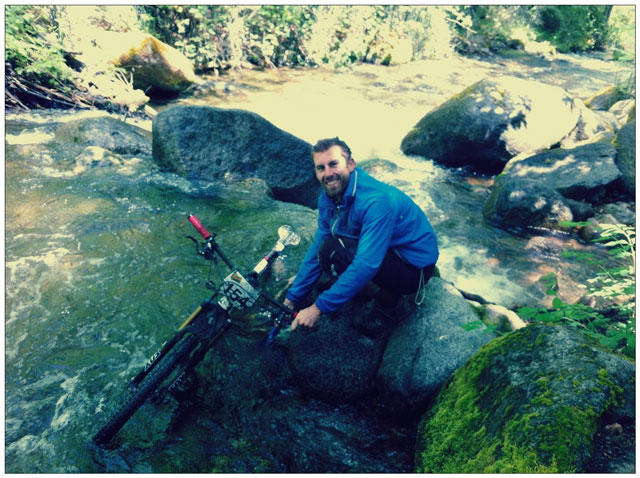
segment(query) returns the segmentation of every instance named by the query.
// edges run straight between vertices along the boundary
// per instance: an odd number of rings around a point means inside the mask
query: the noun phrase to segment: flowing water
[[[5,125],[5,470],[12,473],[133,471],[138,472],[208,472],[214,469],[210,459],[217,429],[211,423],[195,420],[167,443],[140,445],[98,460],[87,444],[114,398],[157,347],[208,294],[202,286],[208,270],[184,236],[192,233],[185,217],[193,211],[218,233],[220,242],[237,263],[248,266],[270,247],[278,224],[289,223],[302,232],[303,242],[274,277],[281,284],[295,269],[313,232],[315,213],[311,210],[183,179],[158,171],[150,157],[122,157],[118,164],[86,169],[77,165],[78,148],[53,140],[59,124],[78,117],[78,113],[54,112],[7,114]],[[403,189],[425,210],[437,232],[441,249],[440,274],[461,289],[507,306],[537,304],[545,294],[537,279],[552,271],[572,284],[583,282],[592,271],[561,256],[561,251],[586,248],[569,237],[521,238],[485,224],[481,211],[492,180],[442,168],[429,160],[404,156],[398,148],[403,135],[427,112],[463,88],[488,75],[510,71],[558,84],[581,98],[610,83],[613,70],[609,63],[599,62],[594,67],[573,65],[574,57],[567,57],[557,71],[545,62],[525,68],[517,62],[488,63],[477,60],[430,62],[389,68],[367,65],[336,73],[322,70],[243,72],[230,77],[212,78],[192,96],[156,106],[158,110],[181,102],[253,110],[277,126],[311,143],[322,137],[338,135],[351,145],[355,158],[378,177]],[[409,450],[398,462],[395,471],[411,470]],[[249,437],[233,437],[238,444]],[[150,121],[138,124],[150,130]],[[287,471],[281,463],[273,470]]]

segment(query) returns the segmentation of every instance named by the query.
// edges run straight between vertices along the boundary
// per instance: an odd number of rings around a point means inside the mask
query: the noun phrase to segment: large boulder
[[[319,185],[313,173],[311,157],[311,145],[278,128],[255,113],[239,110],[232,110],[202,106],[175,106],[162,111],[153,119],[153,157],[162,168],[190,178],[233,183],[250,178],[262,179],[271,188],[276,199],[316,208],[319,191]]]
[[[354,316],[367,313],[363,303],[347,303],[335,316],[324,316],[313,329],[301,327],[291,334],[288,346],[289,354],[289,364],[298,385],[311,396],[333,403],[349,403],[374,393],[376,389],[375,377],[383,354],[386,341],[386,334],[379,334],[372,337],[361,333],[354,325]]]
[[[417,307],[407,300],[402,301],[395,319],[384,318],[381,323],[367,302],[351,301],[333,316],[326,316],[312,329],[301,328],[291,333],[287,345],[290,367],[296,383],[310,396],[336,404],[354,402],[368,396],[377,396],[388,412],[404,418],[415,417],[456,368],[493,337],[458,290],[438,277],[432,277],[426,286],[424,303]]]
[[[118,154],[129,155],[138,155],[151,156],[151,133],[141,128],[124,122],[110,116],[99,116],[99,117],[79,119],[62,124],[56,131],[55,136],[57,141],[81,147],[96,146]]]
[[[112,61],[115,65],[123,68],[131,72],[133,85],[137,89],[147,92],[150,88],[160,93],[178,93],[198,81],[191,61],[179,51],[148,34],[132,33],[114,33],[113,41],[120,46],[120,50],[115,56]]]
[[[561,88],[533,81],[510,77],[483,79],[466,89],[423,117],[401,142],[401,149],[405,154],[425,156],[450,167],[467,166],[474,170],[493,173],[501,171],[507,161],[517,155],[527,152],[542,151],[557,143],[574,129],[580,116],[580,110],[569,95]]]
[[[561,325],[546,325],[538,323],[506,335],[487,344],[462,367],[453,374],[420,424],[416,454],[416,471],[427,473],[537,473],[604,472],[595,442],[598,432],[613,424],[628,431],[633,430],[635,422],[635,366],[630,360],[602,350],[574,328]],[[619,463],[623,471],[633,473],[635,445],[624,449]]]
[[[558,148],[524,158],[515,158],[507,164],[502,174],[497,177],[491,193],[483,208],[483,214],[489,222],[509,230],[517,231],[540,228],[563,229],[559,224],[563,221],[584,220],[594,215],[593,206],[603,204],[620,193],[619,188],[621,174],[615,163],[616,151],[610,143],[593,143],[570,149]]]
[[[604,202],[608,195],[615,189],[616,181],[620,179],[621,174],[616,164],[616,150],[609,142],[588,144],[571,149],[556,148],[545,152],[517,160],[511,161],[505,169],[505,175],[512,178],[528,179],[537,182],[557,191],[567,198],[579,200],[587,200],[592,203],[596,204]]]
[[[620,129],[615,141],[617,152],[615,162],[622,175],[621,183],[624,190],[635,198],[636,185],[635,187],[636,178],[635,174],[636,164],[636,121],[634,120]]]
[[[490,196],[485,203],[483,213],[486,219],[491,223],[517,233],[540,228],[555,229],[561,221],[572,221],[574,217],[571,208],[567,201],[561,194],[545,185],[531,179],[501,175],[495,182]]]
[[[434,276],[427,284],[425,300],[410,317],[399,324],[390,337],[380,364],[377,377],[384,402],[393,413],[407,416],[424,410],[424,406],[454,371],[458,368],[483,345],[495,337],[481,322],[461,293],[447,282]]]

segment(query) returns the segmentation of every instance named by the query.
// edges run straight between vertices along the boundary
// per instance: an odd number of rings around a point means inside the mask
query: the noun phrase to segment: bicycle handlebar
[[[249,282],[244,285],[245,290],[239,295],[244,297],[249,289],[254,290],[249,296],[255,295],[251,301],[252,304],[259,295],[281,310],[276,317],[274,325],[268,337],[268,343],[271,343],[283,325],[283,321],[287,315],[293,320],[297,314],[287,308],[282,304],[263,292],[260,288],[252,289],[257,286],[255,282],[277,257],[287,245],[297,245],[300,237],[287,226],[281,226],[278,231],[279,239],[276,244],[263,259],[259,261],[249,273]],[[202,250],[198,249],[199,254],[210,260],[216,255],[222,258],[232,271],[236,271],[231,273],[232,283],[241,284],[245,279],[225,256],[215,242],[215,235],[209,232],[195,215],[191,214],[187,218],[206,241]],[[198,308],[180,329],[183,329],[199,311]]]
[[[200,221],[195,215],[192,214],[188,216],[188,219],[195,228],[201,235],[206,241],[212,234],[204,227]]]

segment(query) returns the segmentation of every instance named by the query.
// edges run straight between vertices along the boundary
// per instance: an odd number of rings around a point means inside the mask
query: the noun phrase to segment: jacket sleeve
[[[320,212],[318,223],[318,227],[312,243],[305,255],[293,283],[287,292],[286,297],[294,303],[298,302],[307,295],[322,273],[318,257],[318,252],[322,243],[330,235],[328,219]]]
[[[352,298],[375,276],[389,248],[395,221],[395,213],[389,202],[381,198],[372,202],[365,211],[361,233],[355,258],[347,268],[339,277],[332,287],[320,294],[316,301],[317,307],[324,313],[330,313],[335,311]]]

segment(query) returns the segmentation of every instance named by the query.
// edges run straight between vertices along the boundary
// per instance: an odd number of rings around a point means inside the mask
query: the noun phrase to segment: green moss
[[[419,428],[415,471],[427,473],[544,473],[575,472],[577,465],[584,460],[597,428],[599,412],[587,405],[576,406],[558,399],[562,388],[572,387],[576,394],[592,392],[576,386],[575,374],[580,370],[548,371],[522,384],[512,384],[494,369],[504,367],[504,357],[509,357],[509,351],[520,350],[528,354],[535,348],[545,344],[554,326],[532,326],[496,339],[486,345],[469,361],[455,372],[443,388],[435,404],[423,419]],[[598,380],[601,387],[606,386],[613,398],[622,392],[603,369],[598,372]]]
[[[536,346],[540,346],[544,344],[544,338],[542,334],[541,334],[536,337],[535,344]]]
[[[561,406],[553,411],[551,418],[536,428],[536,432],[547,439],[540,440],[538,448],[541,452],[554,457],[560,470],[567,472],[573,471],[576,456],[579,450],[583,448],[588,440],[595,434],[597,426],[597,414],[592,408],[582,409],[570,406]]]
[[[538,379],[536,383],[542,391],[541,394],[533,398],[534,399],[530,402],[534,405],[549,406],[553,405],[553,400],[552,393],[549,387],[549,378],[545,376]]]
[[[612,381],[611,377],[606,369],[600,368],[597,373],[598,380],[597,381],[599,385],[606,387],[607,390],[609,390],[609,399],[607,403],[607,408],[619,405],[619,397],[623,394],[623,389]]]

